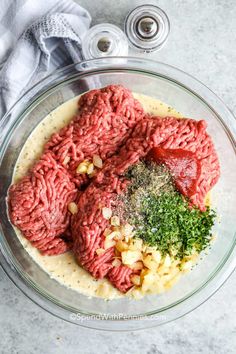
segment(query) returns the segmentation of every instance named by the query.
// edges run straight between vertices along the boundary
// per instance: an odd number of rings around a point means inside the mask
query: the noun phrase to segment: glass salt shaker
[[[151,52],[159,49],[163,46],[167,39],[169,34],[170,28],[170,23],[168,18],[165,12],[161,9],[154,5],[146,5],[138,6],[129,13],[126,18],[124,26],[125,33],[131,45],[136,49],[142,52]]]

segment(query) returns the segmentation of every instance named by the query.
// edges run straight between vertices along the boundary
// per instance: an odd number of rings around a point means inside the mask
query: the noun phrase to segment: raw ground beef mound
[[[67,207],[69,203],[75,200],[82,187],[86,186],[88,179],[86,175],[76,174],[75,170],[79,163],[86,159],[92,159],[94,154],[98,154],[105,160],[117,152],[119,148],[128,138],[131,130],[138,121],[142,119],[144,112],[142,107],[138,101],[134,99],[130,91],[118,85],[112,85],[99,90],[93,90],[85,94],[80,98],[78,115],[73,119],[71,123],[52,136],[46,145],[44,153],[29,174],[18,183],[11,186],[9,190],[9,212],[12,223],[19,228],[27,239],[44,254],[53,255],[62,253],[71,248],[70,214]],[[71,158],[68,163],[64,165],[65,157]]]
[[[114,258],[114,247],[109,248],[104,254],[97,256],[96,248],[103,248],[104,240],[103,233],[109,222],[102,216],[101,206],[114,207],[117,196],[126,190],[128,181],[124,178],[124,174],[130,166],[136,163],[147,155],[153,147],[160,147],[164,149],[182,149],[195,153],[199,164],[201,173],[197,183],[196,193],[190,196],[190,202],[204,210],[204,199],[207,193],[218,180],[220,171],[218,159],[211,139],[206,132],[206,121],[197,121],[190,119],[179,119],[171,117],[161,118],[145,115],[141,106],[128,90],[120,86],[109,86],[103,89],[90,91],[81,97],[79,103],[79,113],[72,122],[58,133],[53,135],[45,148],[45,152],[29,174],[21,180],[18,184],[12,185],[9,191],[9,208],[11,220],[35,246],[45,254],[58,254],[64,252],[72,246],[77,261],[96,278],[108,277],[113,284],[121,291],[125,292],[132,286],[130,278],[133,271],[125,266],[113,267],[112,262]],[[79,163],[85,159],[91,159],[94,154],[100,155],[105,163],[103,167],[90,183],[85,175],[77,175],[75,170]],[[78,205],[78,213],[71,217],[67,210],[68,203],[75,200]],[[70,160],[64,163],[68,156]]]

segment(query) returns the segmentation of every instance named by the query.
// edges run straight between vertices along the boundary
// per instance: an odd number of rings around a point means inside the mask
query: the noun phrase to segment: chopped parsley
[[[209,245],[212,237],[211,231],[216,216],[215,212],[208,207],[204,213],[195,207],[190,207],[188,201],[175,189],[170,174],[165,167],[156,165],[148,165],[144,163],[140,163],[129,170],[126,177],[130,179],[131,183],[123,199],[124,211],[125,217],[130,223],[134,225],[136,230],[135,237],[139,237],[147,244],[151,246],[155,246],[163,255],[168,253],[177,258],[181,259],[186,256],[195,253],[199,253]]]
[[[211,229],[214,223],[215,213],[209,207],[203,212],[194,207],[190,208],[188,202],[176,191],[169,194],[165,193],[161,194],[158,196],[151,194],[142,200],[141,211],[142,219],[142,223],[137,219],[133,221],[136,227],[136,236],[142,239],[151,246],[155,246],[160,250],[162,254],[168,253],[179,258],[182,258],[187,255],[197,252],[199,253],[207,247],[212,237],[211,233]]]

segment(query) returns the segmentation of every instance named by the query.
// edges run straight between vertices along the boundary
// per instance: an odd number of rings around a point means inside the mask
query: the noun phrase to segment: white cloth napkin
[[[81,49],[81,38],[89,28],[91,20],[89,13],[71,0],[1,0],[0,11],[0,63],[4,63],[0,72],[0,119],[10,108],[25,90],[26,90],[44,76],[55,69],[81,60],[82,56]]]

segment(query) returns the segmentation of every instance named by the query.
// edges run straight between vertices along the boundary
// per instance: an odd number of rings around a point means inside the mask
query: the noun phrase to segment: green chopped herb
[[[138,219],[134,220],[137,230],[136,235],[141,238],[147,243],[152,246],[156,246],[164,254],[169,253],[180,258],[182,258],[195,252],[200,252],[208,246],[212,236],[211,233],[211,229],[214,223],[215,213],[209,207],[203,212],[196,208],[190,208],[188,202],[177,192],[173,192],[169,194],[164,193],[157,196],[153,194],[143,199],[141,209],[143,221],[141,225]]]
[[[189,202],[175,189],[170,174],[163,166],[151,165],[140,163],[129,170],[126,176],[131,182],[127,192],[123,198],[123,202],[125,213],[125,218],[135,226],[136,232],[135,236],[141,238],[146,243],[157,248],[162,254],[170,254],[181,259],[186,256],[204,250],[210,243],[212,236],[211,231],[216,215],[214,211],[207,207],[206,211],[202,212],[198,208],[189,206]]]

